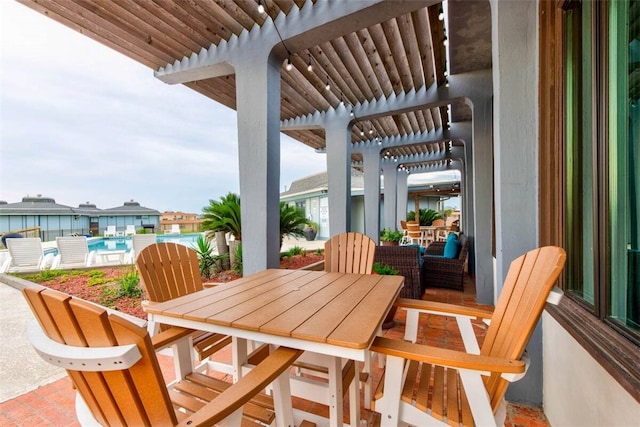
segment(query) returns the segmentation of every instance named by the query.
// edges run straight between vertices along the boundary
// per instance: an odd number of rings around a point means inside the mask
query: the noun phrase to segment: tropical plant
[[[303,237],[303,228],[308,221],[303,210],[292,205],[288,205],[284,202],[280,202],[280,247],[282,247],[284,237],[288,235],[296,237]]]
[[[241,275],[243,274],[243,266],[242,251],[242,247],[241,242],[238,242],[238,244],[235,248],[235,252],[233,258],[233,262],[231,266],[231,269]]]
[[[214,236],[215,232],[220,231],[232,234],[236,240],[241,240],[241,215],[240,196],[230,192],[226,196],[222,196],[219,201],[211,200],[209,206],[203,207],[203,217],[202,228],[205,232],[206,236],[210,241]]]
[[[442,218],[441,214],[436,211],[432,209],[419,209],[419,224],[422,226],[427,226],[431,225],[434,220]],[[414,211],[407,212],[407,220],[412,221],[416,221],[416,216]]]
[[[199,270],[202,277],[210,278],[215,271],[221,269],[221,265],[222,259],[228,257],[228,254],[220,255],[215,256],[211,254],[212,249],[210,241],[200,235],[196,242],[196,246],[194,249],[198,255]]]

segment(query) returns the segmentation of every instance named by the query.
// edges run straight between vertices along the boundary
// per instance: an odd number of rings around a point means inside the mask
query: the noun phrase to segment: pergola
[[[365,233],[377,238],[379,229],[380,174],[384,175],[384,226],[395,228],[406,207],[407,173],[456,168],[461,172],[460,190],[465,214],[461,226],[472,242],[469,265],[475,275],[477,301],[492,304],[512,259],[540,244],[539,223],[556,209],[554,200],[540,198],[539,187],[554,169],[539,166],[540,138],[549,138],[556,127],[539,115],[543,108],[552,109],[553,95],[543,94],[539,66],[542,57],[553,57],[553,38],[538,28],[556,17],[556,2],[539,1],[459,0],[275,0],[17,0],[22,3],[149,67],[157,78],[169,84],[182,84],[237,111],[240,189],[242,197],[243,263],[246,274],[278,265],[280,132],[327,154],[330,233],[335,234],[350,229],[350,170],[354,164],[364,171]],[[541,340],[538,334],[529,349],[533,373],[513,387],[514,392],[535,400],[541,397]],[[398,161],[383,159],[386,151],[395,151]]]

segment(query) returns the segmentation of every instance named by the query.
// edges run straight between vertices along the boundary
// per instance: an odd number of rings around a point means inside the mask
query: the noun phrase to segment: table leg
[[[247,362],[247,340],[233,336],[232,339],[232,354],[233,376],[233,381],[236,382],[242,377],[242,368]]]
[[[329,359],[328,373],[329,389],[330,426],[335,427],[343,425],[343,400],[342,377],[342,358],[334,357]]]

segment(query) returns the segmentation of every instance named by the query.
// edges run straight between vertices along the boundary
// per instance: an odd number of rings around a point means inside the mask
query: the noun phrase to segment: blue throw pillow
[[[450,233],[447,237],[446,241],[448,242],[449,241],[454,239],[456,240],[458,239],[458,235],[454,233]]]
[[[443,254],[444,258],[454,259],[458,257],[461,248],[461,244],[459,240],[457,238],[455,239],[451,239],[446,242],[444,248],[444,252]]]

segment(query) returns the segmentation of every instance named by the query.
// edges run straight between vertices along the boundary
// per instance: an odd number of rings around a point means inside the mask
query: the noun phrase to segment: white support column
[[[397,229],[396,221],[397,205],[397,180],[398,178],[397,163],[393,161],[385,161],[382,165],[384,180],[384,227],[393,230]]]
[[[409,175],[404,171],[398,171],[397,176],[397,204],[396,221],[396,229],[400,229],[400,220],[406,220],[408,197],[408,187],[407,183]]]
[[[538,226],[539,222],[538,201],[538,70],[538,2],[508,2],[491,0],[492,26],[494,106],[495,207],[496,229],[496,296],[500,292],[510,264],[513,259],[538,246]],[[542,403],[542,334],[540,324],[534,331],[527,348],[531,363],[526,377],[510,386],[507,392],[507,399],[538,404]]]
[[[243,271],[246,276],[268,268],[277,268],[279,264],[279,185],[280,163],[280,79],[281,60],[256,52],[242,57],[242,62],[236,64],[236,91],[238,127],[240,194],[242,211]]]
[[[351,176],[351,130],[346,120],[328,117],[325,128],[328,178],[329,220],[330,236],[344,232],[350,231]]]
[[[365,233],[379,244],[380,228],[380,150],[376,145],[362,149],[364,169],[364,192],[365,214]]]

